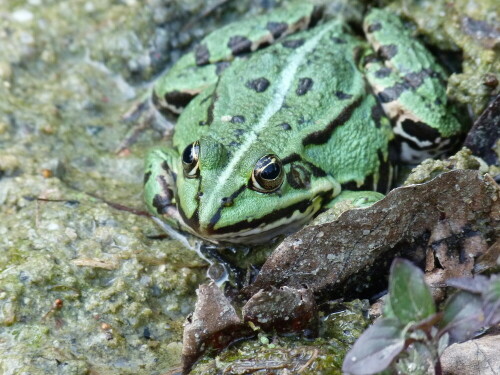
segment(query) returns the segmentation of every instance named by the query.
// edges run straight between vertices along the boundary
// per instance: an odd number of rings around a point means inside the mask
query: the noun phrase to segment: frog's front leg
[[[142,132],[151,127],[160,132],[165,137],[170,137],[173,132],[174,127],[174,123],[167,118],[164,114],[160,113],[152,101],[152,90],[148,90],[148,92],[132,105],[130,109],[122,116],[122,120],[129,123],[133,123],[134,125],[127,133],[126,137],[121,141],[115,152],[119,154],[128,149],[135,143]]]
[[[353,191],[345,190],[333,198],[326,206],[329,210],[318,216],[314,221],[315,225],[331,222],[339,217],[343,212],[353,209],[366,208],[372,205],[384,197],[384,195],[380,193],[372,191]]]
[[[434,157],[446,151],[456,142],[458,134],[464,130],[448,103],[446,92],[446,74],[423,44],[416,40],[404,26],[399,18],[387,11],[374,8],[364,20],[364,29],[368,40],[377,53],[377,57],[367,58],[365,62],[365,69],[367,80],[372,87],[388,117],[392,120],[400,149],[400,157],[403,162],[416,163],[428,157]]]
[[[144,193],[145,201],[149,211],[162,218],[170,225],[179,228],[182,222],[175,201],[177,171],[176,162],[179,158],[178,152],[170,148],[157,148],[150,151],[146,160],[144,180]]]
[[[330,208],[340,205],[338,204],[345,204],[348,209],[355,208],[365,208],[370,206],[383,198],[384,198],[384,194],[378,192],[372,191],[355,191],[345,190],[331,200],[325,207]]]

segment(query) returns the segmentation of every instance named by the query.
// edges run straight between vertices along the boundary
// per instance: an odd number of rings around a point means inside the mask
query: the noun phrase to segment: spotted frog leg
[[[374,8],[365,18],[363,27],[367,39],[378,55],[366,59],[364,68],[367,79],[387,115],[394,125],[393,130],[396,136],[401,162],[417,163],[428,157],[434,157],[444,152],[452,146],[463,129],[447,99],[446,90],[446,73],[420,41],[414,38],[398,17],[388,11]]]

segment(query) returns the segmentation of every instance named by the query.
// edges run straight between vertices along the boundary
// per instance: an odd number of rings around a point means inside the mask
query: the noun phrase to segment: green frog
[[[280,234],[296,230],[322,209],[345,197],[355,196],[362,206],[380,199],[390,186],[393,176],[394,149],[402,162],[415,163],[427,157],[438,155],[448,148],[463,130],[446,97],[446,74],[425,47],[411,35],[397,16],[385,10],[373,9],[365,17],[363,27],[366,40],[356,36],[342,20],[318,21],[316,7],[305,3],[296,3],[264,15],[230,24],[208,35],[156,83],[151,100],[159,111],[182,112],[176,124],[171,146],[153,149],[146,160],[145,199],[150,212],[211,242],[256,244],[267,241]]]

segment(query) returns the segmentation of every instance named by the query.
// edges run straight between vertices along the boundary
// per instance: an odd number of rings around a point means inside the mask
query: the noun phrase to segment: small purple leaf
[[[396,319],[391,319],[383,318],[378,320],[361,335],[352,348],[345,357],[342,369],[344,373],[355,375],[365,375],[374,374],[385,369],[405,347],[405,333],[404,326]]]
[[[485,326],[491,326],[500,323],[500,277],[496,276],[492,276],[490,280],[490,284],[488,288],[483,297],[483,304],[484,302],[483,309],[485,316]]]
[[[463,291],[461,291],[451,296],[444,309],[442,324],[445,327],[440,331],[443,333],[448,332],[450,336],[450,343],[463,341],[474,336],[475,332],[485,325],[485,316],[482,308],[483,302],[481,297],[475,294]]]
[[[489,281],[487,277],[478,275],[473,278],[463,278],[465,277],[457,278],[453,278],[446,281],[447,285],[452,287],[470,292],[476,294],[481,294],[488,289]]]

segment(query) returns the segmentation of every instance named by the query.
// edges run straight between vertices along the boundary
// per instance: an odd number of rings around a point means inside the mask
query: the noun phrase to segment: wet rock
[[[466,34],[470,36],[480,43],[481,43],[487,48],[493,49],[500,39],[500,28],[493,24],[480,20],[475,19],[471,17],[465,16],[460,20],[461,26],[462,31]]]
[[[332,301],[320,307],[325,314],[320,320],[320,337],[314,339],[287,334],[278,336],[274,330],[267,333],[260,329],[257,340],[243,340],[231,346],[223,351],[215,358],[205,355],[192,370],[191,374],[244,374],[265,372],[278,375],[293,374],[327,374],[340,372],[342,360],[346,352],[370,322],[367,315],[368,301],[355,300],[351,302],[341,303]]]
[[[286,287],[277,289],[273,288],[269,291],[260,291],[251,297],[243,308],[243,316],[245,321],[249,321],[267,331],[274,330],[280,333],[286,333],[303,331],[306,336],[317,335],[317,324],[318,326],[317,307],[311,290],[302,288],[297,289]]]
[[[465,146],[472,150],[475,155],[480,157],[489,164],[498,164],[499,160],[500,144],[500,94],[495,99],[486,109],[477,120],[470,131],[465,141]]]
[[[500,358],[497,353],[500,347],[500,333],[497,329],[497,332],[477,339],[455,344],[445,349],[441,357],[441,362],[444,375],[467,375],[474,374],[489,375],[498,374],[500,367]]]
[[[193,314],[188,318],[184,328],[182,357],[183,363],[183,372],[188,373],[190,369],[197,359],[207,350],[219,350],[224,348],[236,339],[253,336],[253,332],[249,327],[245,325],[237,314],[235,309],[224,295],[223,291],[214,283],[201,285],[197,291],[198,299]]]

